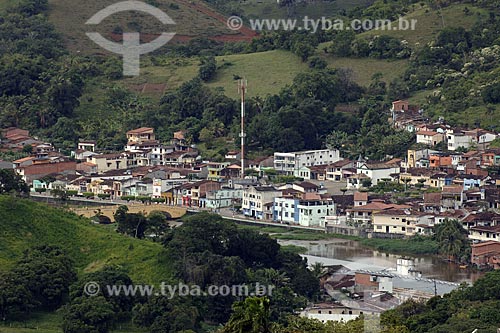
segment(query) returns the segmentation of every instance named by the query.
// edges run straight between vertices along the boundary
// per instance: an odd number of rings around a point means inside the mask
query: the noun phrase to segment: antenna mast
[[[241,79],[238,86],[239,92],[241,96],[241,130],[240,134],[241,142],[241,178],[244,179],[245,177],[245,161],[244,163],[245,155],[245,140],[246,136],[245,129],[245,100],[247,89],[247,80],[243,79]]]

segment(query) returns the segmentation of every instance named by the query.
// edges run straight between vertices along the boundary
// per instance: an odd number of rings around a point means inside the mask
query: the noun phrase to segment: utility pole
[[[243,79],[242,78],[239,82],[238,88],[241,98],[241,131],[240,135],[241,141],[241,179],[245,179],[245,161],[244,163],[245,155],[245,140],[246,136],[245,129],[245,100],[247,89],[247,80]]]

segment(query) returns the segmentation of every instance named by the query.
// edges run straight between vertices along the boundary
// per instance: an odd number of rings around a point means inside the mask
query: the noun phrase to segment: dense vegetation
[[[497,310],[500,305],[500,271],[489,272],[482,278],[475,282],[473,286],[469,287],[464,286],[442,297],[435,297],[426,304],[414,302],[408,302],[393,310],[388,311],[382,315],[382,324],[391,327],[398,327],[398,332],[430,332],[434,333],[441,332],[471,332],[476,329],[480,332],[495,332],[500,321]]]
[[[144,242],[117,234],[113,229],[107,226],[99,226],[92,223],[88,220],[66,211],[52,208],[26,200],[19,199],[12,196],[0,195],[0,218],[2,229],[0,236],[0,266],[3,271],[15,267],[15,262],[21,260],[23,253],[33,247],[48,245],[60,247],[73,261],[76,271],[80,274],[97,270],[106,265],[120,266],[126,268],[133,279],[143,283],[156,283],[169,276],[171,271],[168,260],[162,265],[158,265],[159,255],[164,251],[159,243],[149,242]]]
[[[233,223],[226,222],[216,215],[202,214],[186,218],[182,226],[171,230],[163,229],[160,235],[165,248],[152,240],[138,240],[112,233],[107,226],[96,226],[77,216],[37,204],[4,196],[0,198],[0,219],[4,222],[0,250],[2,263],[0,301],[0,312],[3,321],[25,320],[34,311],[52,311],[64,305],[61,311],[64,332],[106,332],[116,324],[133,317],[134,324],[154,332],[176,332],[182,329],[193,329],[202,333],[202,323],[223,324],[230,318],[232,304],[242,296],[219,296],[201,297],[176,295],[172,298],[164,296],[140,297],[113,297],[103,292],[97,297],[89,297],[83,291],[87,283],[96,282],[104,292],[108,285],[130,285],[134,283],[154,283],[159,288],[161,281],[172,284],[198,285],[205,292],[210,285],[224,285],[273,286],[274,290],[269,295],[271,307],[271,320],[286,324],[289,316],[319,294],[319,285],[314,275],[307,268],[306,262],[298,255],[281,249],[275,240],[257,231],[237,229]],[[137,222],[138,217],[123,210],[116,215],[122,219]],[[165,217],[151,214],[143,223],[151,226],[151,220],[165,224]],[[137,232],[121,231],[139,237]]]

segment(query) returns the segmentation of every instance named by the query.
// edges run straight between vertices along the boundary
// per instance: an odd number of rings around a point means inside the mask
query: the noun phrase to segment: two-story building
[[[341,160],[339,150],[324,149],[322,150],[317,150],[283,153],[278,152],[274,154],[274,169],[282,174],[289,175],[294,175],[300,168],[321,165],[331,164]]]
[[[433,131],[420,131],[416,133],[417,138],[416,142],[430,146],[436,146],[436,145],[444,140],[444,134]]]
[[[423,228],[423,226],[430,225],[432,220],[432,216],[428,215],[408,209],[390,209],[382,211],[373,214],[373,221],[374,233],[381,235],[384,237],[403,236],[413,236],[418,232],[417,227]]]

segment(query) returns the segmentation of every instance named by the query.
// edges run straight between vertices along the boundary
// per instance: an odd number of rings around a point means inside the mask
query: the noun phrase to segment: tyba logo
[[[156,39],[150,43],[140,44],[140,33],[123,33],[123,43],[119,44],[106,39],[99,33],[95,32],[89,32],[85,34],[93,41],[101,47],[109,51],[123,56],[123,74],[126,76],[138,76],[140,73],[140,56],[154,51],[169,42],[175,35],[175,33],[168,33],[164,32]],[[166,13],[155,7],[140,1],[124,1],[109,6],[98,12],[85,23],[88,25],[98,25],[107,17],[120,12],[131,11],[137,11],[149,14],[156,18],[165,25],[175,23]]]

